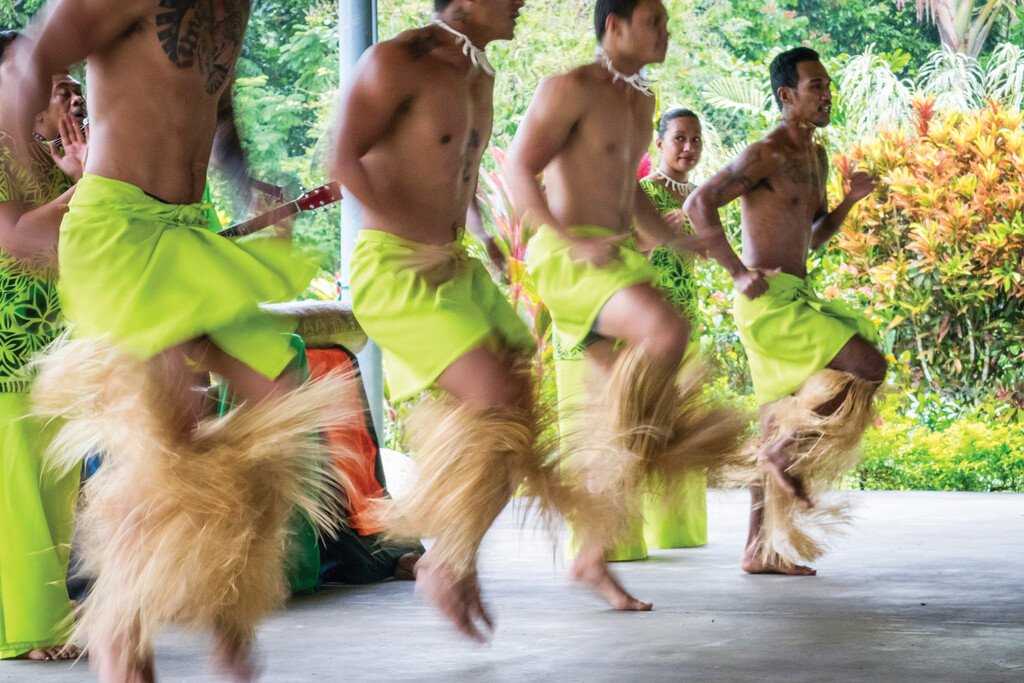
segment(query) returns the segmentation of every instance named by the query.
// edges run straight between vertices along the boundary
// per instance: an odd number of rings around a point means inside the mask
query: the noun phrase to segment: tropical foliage
[[[970,403],[992,393],[1008,397],[1024,387],[1024,175],[1024,116],[993,104],[979,111],[936,114],[932,100],[916,101],[916,125],[913,129],[888,130],[839,157],[835,190],[854,168],[868,168],[880,177],[883,190],[856,206],[836,244],[845,260],[833,277],[839,291],[854,292],[887,332],[887,343],[895,355],[907,358],[914,379],[935,391]]]

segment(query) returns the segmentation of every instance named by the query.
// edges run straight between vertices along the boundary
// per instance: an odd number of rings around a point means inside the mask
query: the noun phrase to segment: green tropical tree
[[[999,22],[1005,20],[1014,22],[1019,20],[1018,10],[1024,5],[1020,0],[989,0],[981,2],[974,0],[916,0],[914,4],[918,19],[922,21],[927,19],[933,22],[938,29],[942,44],[951,51],[966,54],[976,58],[980,55],[992,31]],[[898,7],[902,9],[908,4],[905,0],[897,0]]]

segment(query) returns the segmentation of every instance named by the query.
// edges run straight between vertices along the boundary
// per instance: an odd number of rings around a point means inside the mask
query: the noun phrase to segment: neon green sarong
[[[584,355],[586,337],[590,334],[602,308],[615,293],[634,284],[657,282],[658,273],[642,254],[627,244],[620,247],[618,261],[599,268],[572,260],[568,243],[552,229],[544,226],[531,241],[528,248],[527,263],[540,295],[555,321],[555,365],[560,414],[559,427],[564,434],[572,428],[571,417],[583,399],[587,365]],[[648,546],[667,549],[701,546],[707,543],[706,483],[704,475],[695,473],[669,496],[645,496],[643,520],[636,520],[624,541],[606,554],[609,561],[643,560],[647,557]],[[575,228],[582,235],[597,236],[614,234],[607,228],[589,227]]]
[[[66,643],[70,633],[72,607],[66,588],[69,553],[79,479],[78,470],[63,476],[43,468],[43,458],[56,427],[28,417],[31,407],[28,393],[0,393],[0,659],[16,657],[34,649],[44,649]]]
[[[441,247],[408,240],[383,231],[363,229],[359,234],[352,259],[350,279],[354,314],[365,331],[381,348],[390,398],[397,401],[411,397],[433,385],[444,370],[468,351],[494,340],[512,349],[533,350],[534,342],[530,332],[491,278],[483,264],[467,255],[461,242]],[[444,278],[431,278],[414,264],[440,255],[437,272],[449,270]]]
[[[171,205],[150,197],[132,184],[87,174],[79,183],[61,227],[59,254],[61,304],[75,336],[104,338],[137,357],[147,359],[175,345],[207,335],[219,348],[270,379],[276,378],[296,355],[289,342],[295,322],[260,312],[258,303],[291,300],[302,292],[318,271],[316,260],[293,249],[289,240],[261,236],[232,240],[210,233],[206,204]]]
[[[602,309],[612,296],[620,290],[642,283],[655,284],[657,275],[643,254],[627,246],[619,247],[619,259],[601,267],[574,260],[570,252],[570,244],[552,228],[544,226],[530,239],[526,258],[527,266],[541,299],[550,312],[562,345],[571,348],[581,344],[592,331]],[[574,233],[584,237],[610,236],[615,232],[607,228],[592,226],[574,227]]]
[[[804,279],[785,273],[768,276],[769,291],[753,300],[738,294],[734,303],[734,313],[740,338],[747,355],[758,405],[765,405],[794,393],[813,375],[827,366],[854,335],[859,335],[869,342],[878,344],[878,336],[875,328],[863,315],[843,303],[821,299]]]

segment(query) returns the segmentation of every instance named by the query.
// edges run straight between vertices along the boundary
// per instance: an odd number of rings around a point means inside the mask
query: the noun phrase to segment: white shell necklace
[[[653,86],[653,82],[646,77],[641,71],[631,75],[624,74],[615,68],[610,58],[603,48],[597,47],[596,58],[601,65],[613,76],[613,83],[621,80],[629,86],[648,97],[654,97]]]
[[[675,180],[665,173],[664,173],[660,167],[655,170],[654,175],[662,179],[667,188],[679,195],[686,198],[692,190],[692,185],[688,182]]]
[[[455,37],[457,45],[461,48],[464,55],[468,56],[473,66],[481,69],[488,75],[494,77],[495,71],[488,59],[484,50],[474,45],[469,37],[463,33],[455,29],[438,17],[433,19],[432,24],[441,28]]]

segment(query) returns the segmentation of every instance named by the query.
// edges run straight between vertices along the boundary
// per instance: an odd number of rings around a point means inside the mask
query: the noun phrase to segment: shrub
[[[865,458],[855,475],[855,485],[863,489],[890,490],[1005,491],[1024,491],[1024,424],[1008,420],[993,420],[991,415],[982,413],[964,417],[942,429],[932,430],[903,415],[905,399],[896,397],[887,402],[886,416],[881,425],[866,434],[864,442]]]
[[[886,345],[896,357],[907,352],[913,381],[970,406],[988,394],[1018,400],[1024,384],[1024,215],[1024,181],[1020,170],[1024,165],[1024,116],[993,104],[980,111],[935,116],[931,101],[916,101],[916,131],[886,131],[836,160],[841,173],[833,182],[837,185],[857,167],[869,169],[881,178],[879,191],[856,206],[836,244],[846,260],[833,274],[832,281],[865,305],[884,331]]]

